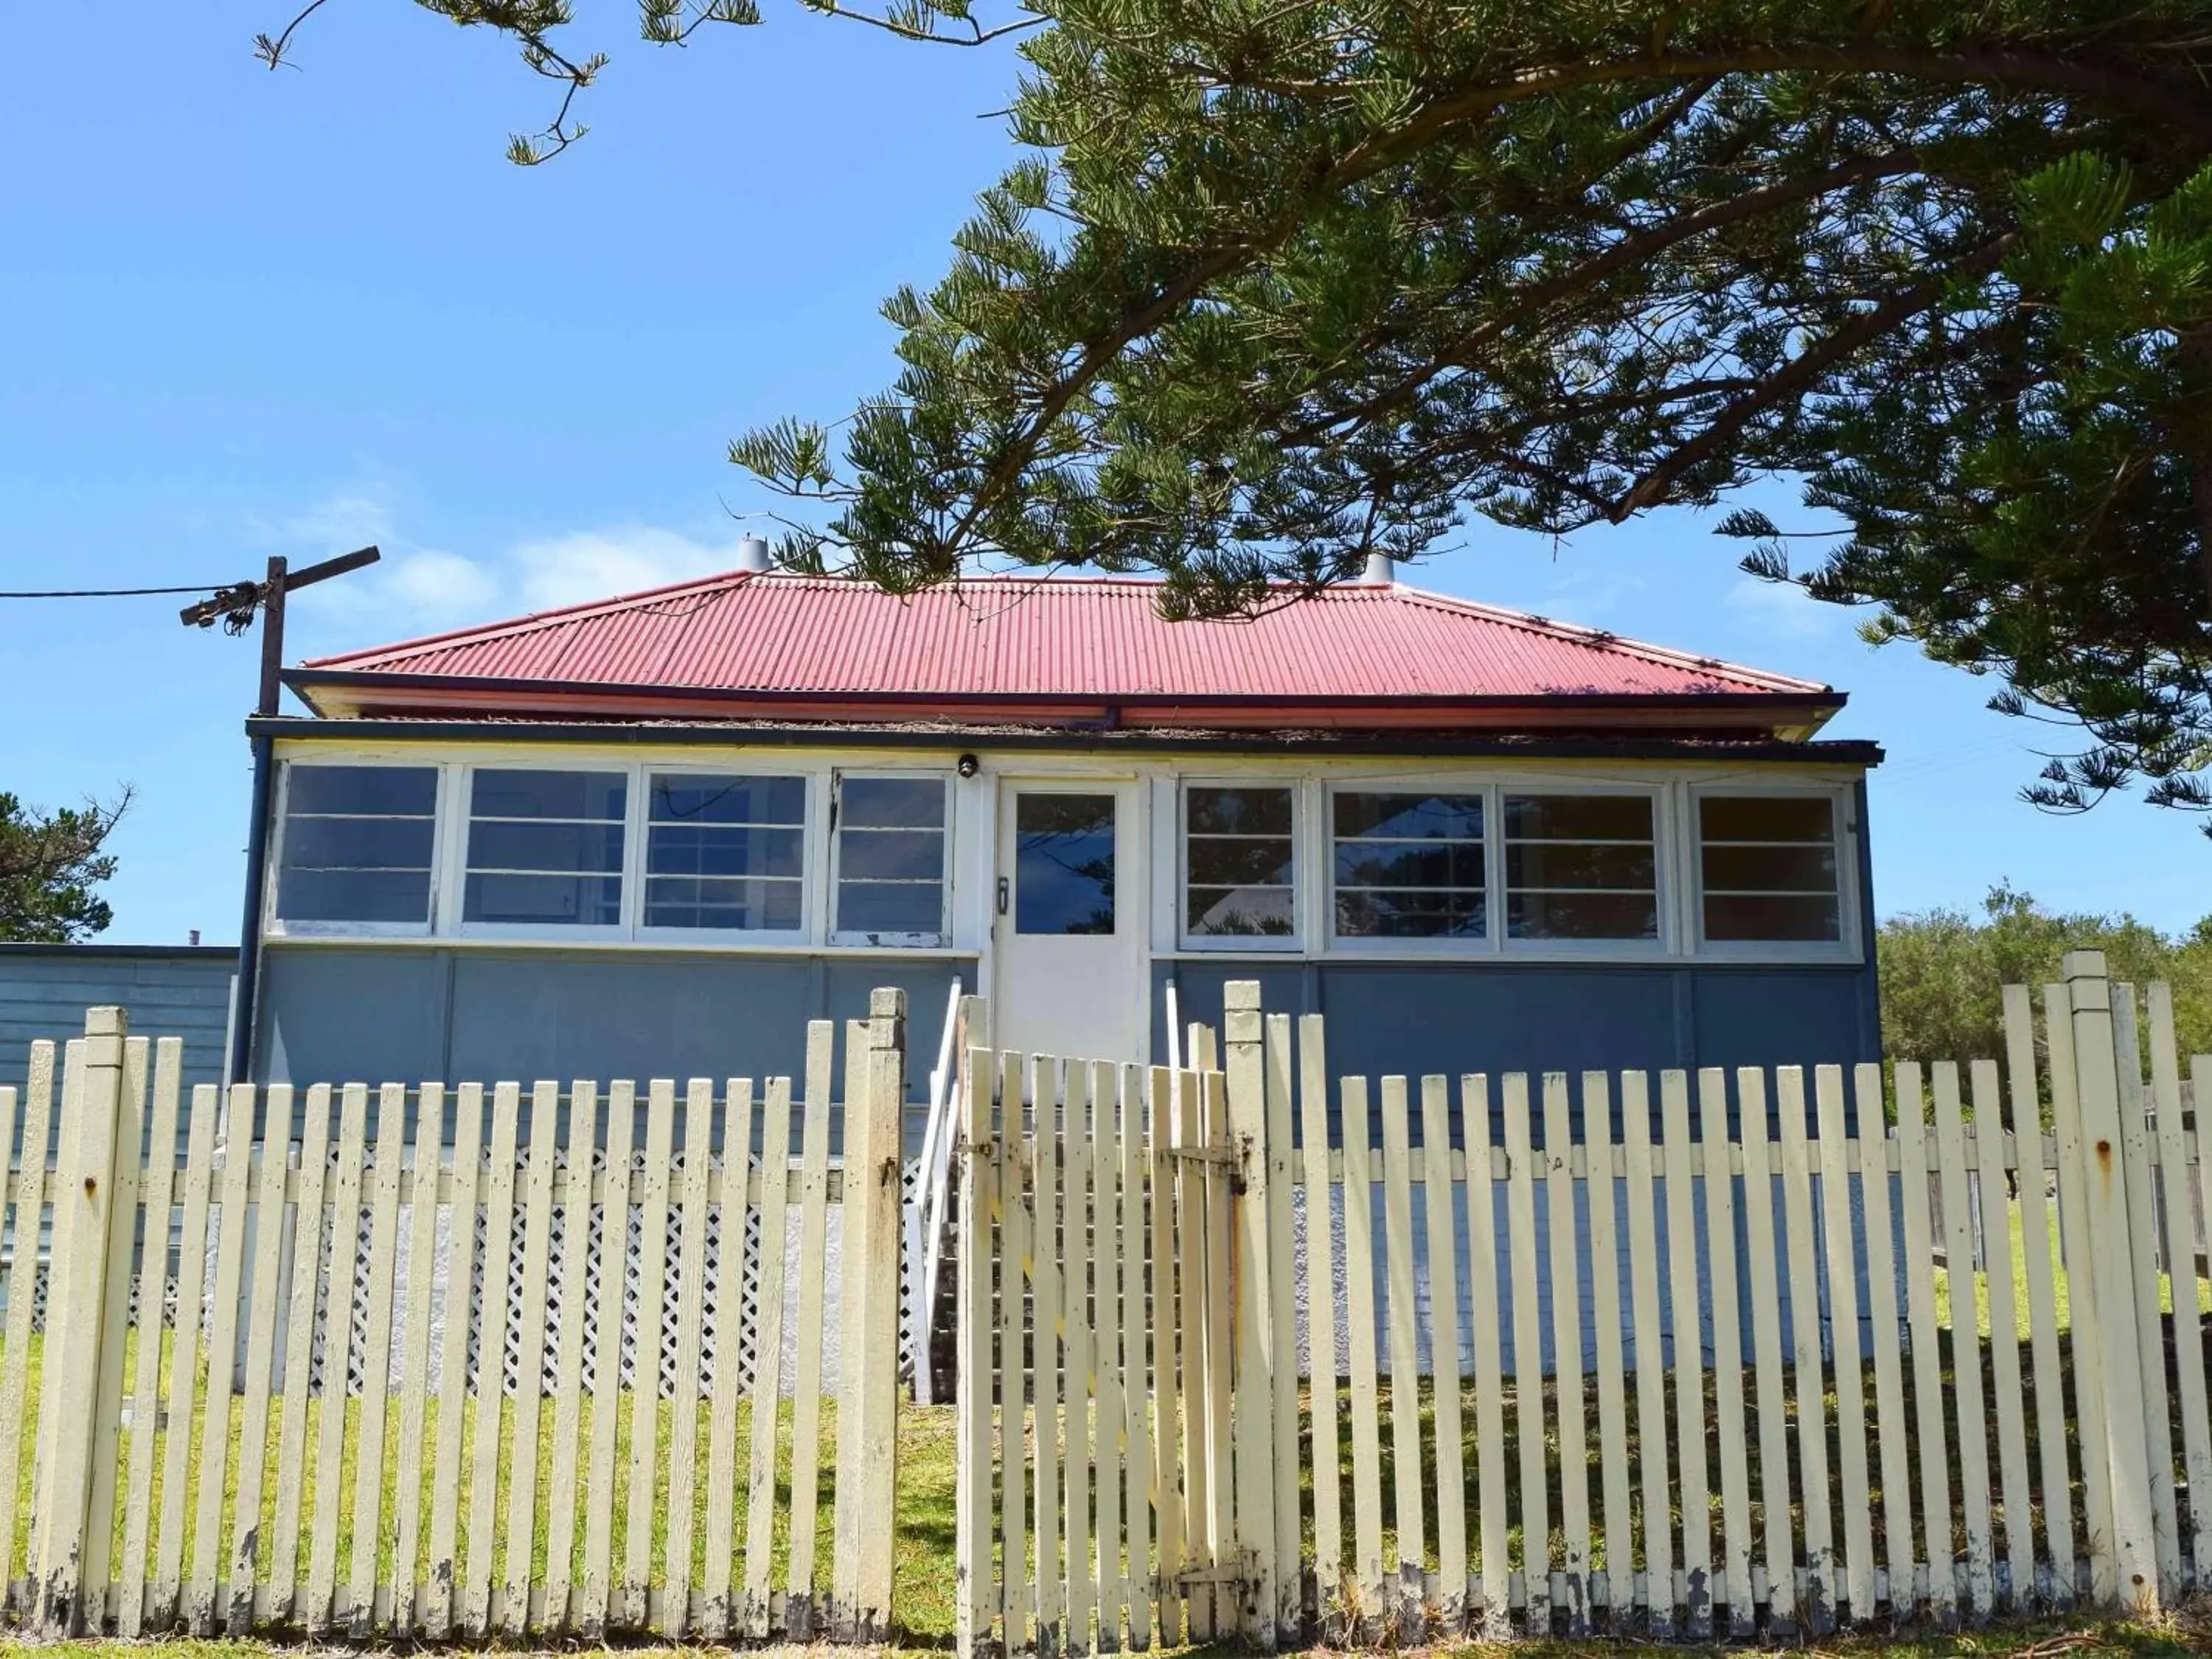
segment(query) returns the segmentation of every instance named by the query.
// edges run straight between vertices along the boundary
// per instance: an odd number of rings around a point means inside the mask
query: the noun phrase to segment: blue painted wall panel
[[[184,1043],[184,1077],[187,1085],[220,1080],[235,951],[214,947],[47,946],[0,944],[0,1084],[21,1085],[27,1069],[29,1043],[50,1038],[58,1044],[82,1034],[85,1009],[91,1006],[118,1004],[126,1008],[133,1033],[151,1037],[178,1036]]]

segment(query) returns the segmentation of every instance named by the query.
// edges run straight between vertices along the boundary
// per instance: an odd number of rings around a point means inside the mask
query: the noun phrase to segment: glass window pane
[[[1651,847],[1563,842],[1559,843],[1508,843],[1506,849],[1506,881],[1509,888],[1579,888],[1608,890],[1649,890],[1656,884],[1656,861]]]
[[[1546,840],[1613,840],[1650,841],[1652,837],[1652,799],[1644,795],[1507,795],[1504,803],[1505,833],[1509,841],[1519,838]]]
[[[796,777],[674,774],[654,775],[650,796],[651,823],[657,823],[802,826],[805,819],[805,780]]]
[[[870,879],[893,879],[939,882],[943,875],[945,839],[940,830],[846,830],[841,834],[839,872],[842,880]]]
[[[1115,931],[1115,804],[1114,796],[1027,793],[1017,795],[1015,805],[1015,928],[1024,934],[1109,934]]]
[[[284,831],[283,863],[285,868],[336,869],[404,869],[427,872],[433,861],[434,823],[431,818],[347,817],[289,817]]]
[[[1292,842],[1286,837],[1219,837],[1191,840],[1187,853],[1188,879],[1194,884],[1216,886],[1257,884],[1290,885],[1293,878]]]
[[[1336,931],[1340,937],[1481,937],[1486,931],[1486,897],[1480,890],[1395,890],[1340,887],[1336,896]]]
[[[793,880],[698,878],[688,876],[650,878],[646,885],[643,919],[645,927],[756,931],[796,931],[803,926],[801,883]]]
[[[842,933],[936,935],[942,928],[943,890],[939,884],[848,881],[839,884],[836,929]]]
[[[1650,893],[1577,893],[1508,892],[1507,921],[1510,938],[1529,939],[1650,939],[1657,938],[1657,910],[1655,896]]]
[[[1336,849],[1336,878],[1340,890],[1352,887],[1447,888],[1481,889],[1485,884],[1484,854],[1481,842],[1436,843],[1340,842]]]
[[[463,920],[473,922],[559,925],[611,926],[620,921],[620,878],[594,876],[482,873],[471,872],[465,879]]]
[[[1187,831],[1193,836],[1214,834],[1291,836],[1293,820],[1293,792],[1289,788],[1193,787],[1186,791]]]
[[[627,777],[622,773],[525,770],[485,768],[474,772],[471,782],[471,817],[622,821],[625,812]]]
[[[623,862],[623,830],[621,825],[545,823],[480,820],[471,825],[468,860],[471,870],[619,874]]]
[[[1707,843],[1702,852],[1703,880],[1707,891],[1784,891],[1832,894],[1836,887],[1836,867],[1833,849],[1829,845],[1754,846]]]
[[[1407,793],[1341,792],[1334,796],[1334,832],[1339,838],[1366,838],[1480,841],[1483,830],[1483,799],[1478,795],[1439,795]]]
[[[1794,896],[1708,895],[1705,902],[1705,935],[1709,941],[1835,942],[1840,939],[1839,907],[1833,895]]]
[[[362,816],[429,816],[435,811],[436,773],[433,768],[295,763],[289,768],[288,810],[291,814],[332,814]]]
[[[1833,808],[1830,798],[1796,796],[1708,796],[1699,798],[1701,830],[1705,841],[1796,842],[1829,842],[1833,839]]]
[[[362,870],[287,868],[279,872],[276,915],[286,921],[328,921],[422,923],[428,919],[429,870]]]
[[[848,777],[841,781],[840,828],[940,828],[945,824],[946,789],[942,779],[917,779]]]
[[[1251,886],[1224,888],[1192,885],[1186,891],[1186,927],[1190,935],[1216,937],[1287,937],[1294,933],[1294,905],[1291,888]]]
[[[647,834],[647,872],[653,875],[769,876],[798,878],[803,872],[804,830],[799,829],[678,825],[654,825]]]

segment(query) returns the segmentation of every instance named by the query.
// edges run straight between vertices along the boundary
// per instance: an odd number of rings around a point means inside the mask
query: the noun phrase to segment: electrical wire
[[[233,585],[221,582],[188,586],[97,590],[0,591],[0,600],[15,600],[155,596],[219,592]]]

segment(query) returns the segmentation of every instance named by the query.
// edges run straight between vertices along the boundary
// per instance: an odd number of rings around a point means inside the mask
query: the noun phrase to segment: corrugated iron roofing
[[[1166,623],[1154,610],[1157,583],[1110,579],[976,577],[902,598],[850,580],[732,574],[400,644],[310,660],[307,669],[727,691],[1018,696],[1336,698],[1672,696],[1719,693],[1820,694],[1827,688],[1397,585],[1346,586],[1281,605],[1251,620]]]

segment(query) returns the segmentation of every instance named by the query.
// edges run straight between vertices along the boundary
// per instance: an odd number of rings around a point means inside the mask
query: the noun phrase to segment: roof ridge
[[[1833,692],[1832,685],[1762,670],[1712,656],[1658,645],[1607,630],[1566,622],[1509,607],[1437,592],[1400,582],[1388,591],[1414,604],[1425,604],[1437,610],[1473,615],[1540,635],[1611,649],[1664,665],[1727,673],[1770,686],[1814,692]]]
[[[734,589],[758,573],[730,569],[596,600],[573,603],[495,622],[453,629],[362,649],[302,659],[301,667],[318,667],[369,664],[382,659],[410,654],[463,641],[487,641],[510,637],[536,629],[618,611],[674,595],[726,584]]]

